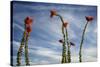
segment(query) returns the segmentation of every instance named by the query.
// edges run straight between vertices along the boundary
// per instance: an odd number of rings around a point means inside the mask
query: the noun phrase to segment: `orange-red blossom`
[[[56,10],[52,10],[50,11],[51,13],[50,17],[56,16],[57,14]]]
[[[92,16],[86,16],[86,19],[88,22],[93,20],[95,18]]]
[[[25,29],[29,34],[32,30],[31,25],[32,27],[32,21],[33,21],[31,17],[26,17],[25,20],[25,27],[26,27]]]

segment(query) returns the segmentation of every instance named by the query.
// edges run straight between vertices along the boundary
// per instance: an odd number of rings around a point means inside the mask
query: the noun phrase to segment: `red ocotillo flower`
[[[92,16],[85,16],[87,21],[88,21],[88,22],[93,20],[95,18]]]
[[[26,17],[25,20],[25,25],[26,29],[25,27],[26,32],[30,33],[32,31],[31,24],[32,26],[32,21],[33,21],[31,17]]]
[[[27,27],[26,30],[29,34],[32,30],[32,28],[31,27]]]
[[[57,14],[56,10],[51,10],[50,13],[51,13],[50,17],[52,18],[52,17],[57,15]]]
[[[65,27],[66,28],[68,24],[66,21],[64,24],[63,22],[63,27]]]
[[[32,20],[33,21],[31,17],[26,17],[25,20],[25,24],[29,24],[28,25],[32,24]]]

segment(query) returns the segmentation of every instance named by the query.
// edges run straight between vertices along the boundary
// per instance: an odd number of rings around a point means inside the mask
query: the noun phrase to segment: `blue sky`
[[[50,18],[50,10],[55,9],[57,10],[57,14],[58,13],[63,17],[64,21],[66,21],[69,23],[68,28],[68,32],[70,41],[75,43],[75,44],[74,48],[72,45],[71,50],[71,55],[72,62],[78,62],[78,58],[79,46],[82,33],[82,31],[86,22],[85,16],[94,16],[94,20],[90,23],[88,25],[86,32],[85,39],[83,45],[83,49],[82,51],[83,57],[82,57],[84,62],[87,61],[96,61],[97,59],[97,7],[95,6],[80,5],[62,4],[50,4],[44,3],[26,2],[15,2],[17,1],[13,2],[13,23],[13,38],[12,42],[13,48],[13,64],[16,65],[16,58],[18,49],[20,45],[20,42],[22,38],[24,29],[24,20],[27,16],[31,16],[33,20],[32,31],[30,35],[29,42],[28,40],[29,50],[29,56],[31,65],[44,64],[52,64],[56,63],[56,64],[61,62],[61,55],[62,45],[57,41],[60,39],[62,39],[61,26],[61,22],[59,18],[60,17],[56,17]],[[24,65],[24,54],[23,52],[22,61],[22,65]]]

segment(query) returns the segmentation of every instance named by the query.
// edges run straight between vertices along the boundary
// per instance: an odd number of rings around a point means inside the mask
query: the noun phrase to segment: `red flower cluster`
[[[27,27],[26,30],[28,33],[32,31],[32,28],[31,27]]]
[[[56,10],[51,10],[51,16],[50,14],[51,19],[52,17],[57,15],[57,14]]]
[[[25,24],[32,24],[32,20],[33,21],[31,17],[26,17],[25,22]]]
[[[68,24],[66,21],[64,24],[63,22],[63,26],[66,28]]]
[[[33,21],[31,17],[26,17],[25,22],[26,30],[29,34],[32,30],[31,25],[32,25],[32,21]]]
[[[95,18],[92,16],[86,16],[86,19],[88,22],[93,20]]]

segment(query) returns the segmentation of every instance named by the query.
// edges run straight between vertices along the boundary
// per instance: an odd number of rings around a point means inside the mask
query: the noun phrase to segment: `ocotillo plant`
[[[26,65],[31,65],[29,64],[28,51],[28,41],[30,33],[32,30],[31,25],[32,27],[32,19],[29,17],[28,16],[25,20],[25,28],[27,29],[25,29],[27,33],[26,34],[25,48],[25,59]]]
[[[28,38],[31,31],[32,19],[29,17],[28,16],[25,20],[25,24],[23,25],[25,25],[25,29],[21,42],[21,44],[18,51],[17,56],[17,66],[20,66],[21,64],[21,58],[24,45],[25,47],[25,57],[26,65],[29,65],[28,52]]]
[[[71,60],[67,60],[67,54],[66,54],[66,34],[65,34],[65,29],[67,25],[67,23],[64,23],[64,21],[61,15],[57,14],[57,12],[55,10],[51,10],[51,15],[50,15],[52,18],[53,16],[58,16],[60,19],[62,23],[62,34],[63,34],[63,39],[64,41],[63,41],[63,49],[62,49],[62,60],[61,63],[67,63],[67,61],[69,61],[70,62]],[[70,55],[68,55],[69,57]],[[68,40],[68,39],[67,39]],[[67,44],[68,45],[68,44]],[[69,54],[69,53],[68,53]]]
[[[84,38],[85,33],[88,23],[92,21],[94,19],[93,16],[86,16],[85,19],[86,17],[86,21],[87,21],[83,30],[81,41],[80,45],[79,56],[79,62],[82,62],[82,49]]]

